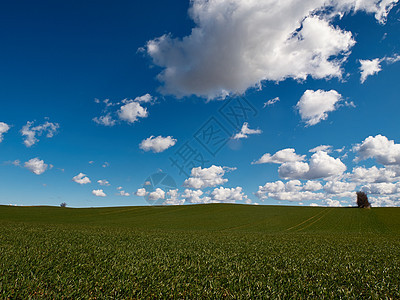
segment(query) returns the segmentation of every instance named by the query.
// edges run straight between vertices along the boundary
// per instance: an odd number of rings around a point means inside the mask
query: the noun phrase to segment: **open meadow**
[[[0,299],[29,299],[48,298],[63,299],[98,298],[102,299],[177,298],[232,298],[236,299],[255,298],[400,298],[400,208],[375,208],[369,209],[312,207],[257,206],[220,204],[163,207],[126,207],[77,209],[50,207],[16,207],[0,206]]]

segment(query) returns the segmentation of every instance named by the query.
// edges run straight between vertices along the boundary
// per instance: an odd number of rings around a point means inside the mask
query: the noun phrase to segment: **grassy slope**
[[[137,229],[190,230],[233,231],[243,231],[271,233],[278,232],[349,233],[375,232],[380,233],[400,233],[400,208],[374,208],[370,210],[362,210],[351,208],[294,207],[276,206],[257,206],[226,204],[210,204],[204,205],[157,207],[131,207],[68,209],[53,207],[18,207],[0,206],[0,222],[16,222],[46,224],[62,224],[74,226],[88,225],[93,226],[128,227]]]
[[[375,208],[368,210],[345,208],[258,206],[212,204],[176,207],[132,207],[81,209],[66,209],[51,207],[12,207],[0,206],[0,298],[58,298],[62,296],[73,299],[98,297],[135,298],[171,297],[176,298],[252,298],[279,297],[302,298],[306,296],[317,298],[346,297],[400,298],[400,208]]]

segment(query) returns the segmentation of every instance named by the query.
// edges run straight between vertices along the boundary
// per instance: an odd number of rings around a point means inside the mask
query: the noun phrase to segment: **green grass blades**
[[[188,299],[210,298],[245,299],[364,298],[400,298],[400,208],[374,208],[370,210],[351,208],[326,208],[226,205],[197,205],[177,207],[131,207],[84,209],[73,209],[46,207],[0,207],[0,299],[134,299],[165,298]]]

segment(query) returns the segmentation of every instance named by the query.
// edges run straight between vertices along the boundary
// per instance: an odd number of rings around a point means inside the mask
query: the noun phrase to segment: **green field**
[[[54,298],[61,299],[98,298],[102,299],[179,298],[193,299],[204,298],[284,298],[288,299],[299,298],[400,298],[400,208],[375,208],[371,209],[304,207],[256,206],[220,204],[162,207],[131,207],[76,209],[49,207],[16,207],[0,206],[0,299]]]

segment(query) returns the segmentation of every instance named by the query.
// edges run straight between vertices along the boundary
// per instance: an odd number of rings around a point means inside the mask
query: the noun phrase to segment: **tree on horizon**
[[[370,208],[371,206],[370,202],[368,200],[367,194],[365,192],[359,191],[357,193],[357,204],[358,208]]]

